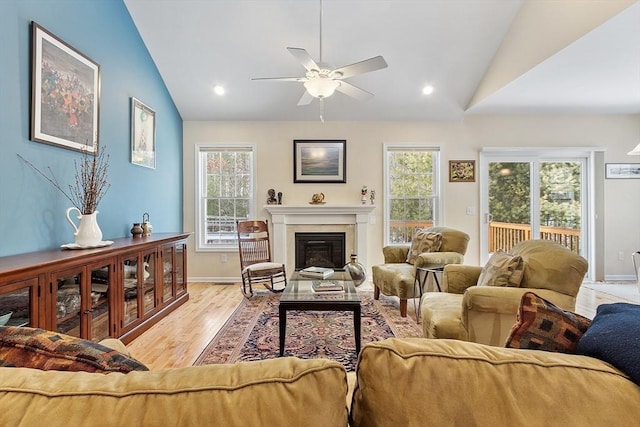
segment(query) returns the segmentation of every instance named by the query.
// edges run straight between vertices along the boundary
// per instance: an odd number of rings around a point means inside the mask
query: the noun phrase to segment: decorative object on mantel
[[[361,190],[361,202],[362,204],[366,204],[367,199],[368,189],[366,185],[364,185]]]
[[[51,176],[47,175],[30,162],[18,154],[18,156],[55,187],[74,205],[66,210],[66,218],[73,227],[76,245],[83,247],[93,247],[102,243],[102,233],[97,223],[97,206],[110,187],[107,178],[109,156],[97,140],[95,144],[96,155],[87,150],[83,150],[83,159],[79,166],[74,159],[75,173],[75,183],[66,190],[60,185],[50,167],[47,168]],[[75,209],[78,213],[77,217],[80,221],[80,225],[76,226],[69,215]]]
[[[375,198],[376,194],[375,190],[371,190],[370,195],[370,204],[373,205],[375,204]]]
[[[142,229],[141,223],[133,223],[133,225],[130,231],[133,237],[138,237],[142,236],[143,232],[143,227]]]
[[[283,194],[282,192],[278,192],[277,195],[277,203],[278,205],[282,205],[282,200]]]
[[[356,287],[362,284],[366,279],[366,269],[362,264],[357,261],[357,254],[352,253],[350,258],[350,262],[344,266],[344,270],[349,273]]]
[[[274,189],[269,189],[268,192],[268,197],[266,203],[269,205],[273,205],[278,204],[278,201],[275,196],[276,196],[276,193]]]
[[[143,215],[142,229],[143,231],[142,236],[147,236],[151,235],[152,231],[152,226],[150,222],[149,221],[149,214],[150,213],[146,212]]]
[[[312,199],[311,202],[308,203],[312,204],[325,204],[324,200],[325,196],[324,193],[316,193],[312,195]]]

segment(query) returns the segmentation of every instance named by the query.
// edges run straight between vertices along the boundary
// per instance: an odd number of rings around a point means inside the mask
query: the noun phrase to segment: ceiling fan
[[[305,49],[290,47],[286,48],[307,70],[304,76],[298,77],[255,78],[251,80],[286,81],[303,83],[306,90],[297,105],[306,105],[311,103],[315,97],[320,100],[322,109],[322,101],[334,94],[336,90],[356,99],[365,100],[374,95],[343,80],[344,79],[385,68],[387,64],[382,56],[378,56],[338,68],[332,69],[322,62],[322,23],[323,9],[322,0],[320,0],[320,55],[318,64]]]

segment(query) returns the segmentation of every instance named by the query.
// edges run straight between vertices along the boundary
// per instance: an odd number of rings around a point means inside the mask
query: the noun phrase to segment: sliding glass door
[[[509,150],[501,151],[497,150],[481,154],[481,202],[483,215],[481,221],[481,257],[484,264],[493,252],[500,250],[508,251],[519,242],[532,239],[541,239],[552,240],[583,256],[588,259],[590,211],[587,201],[588,187],[588,162],[585,156],[539,151],[521,154]]]

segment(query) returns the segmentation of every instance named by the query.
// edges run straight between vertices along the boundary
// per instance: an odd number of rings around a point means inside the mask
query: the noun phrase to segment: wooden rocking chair
[[[287,285],[285,268],[284,264],[272,262],[271,257],[270,244],[268,226],[268,221],[252,220],[245,221],[236,221],[241,269],[242,283],[242,292],[244,296],[248,298],[254,295],[252,285],[255,283],[263,283],[271,292],[282,292]],[[276,289],[275,284],[284,283],[281,287]]]

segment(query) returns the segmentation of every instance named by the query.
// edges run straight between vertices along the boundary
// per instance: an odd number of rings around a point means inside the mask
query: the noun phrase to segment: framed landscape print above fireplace
[[[100,66],[82,53],[47,31],[36,23],[32,21],[32,76],[31,89],[32,93],[31,108],[31,140],[37,141],[95,154],[99,133]]]
[[[346,140],[294,140],[294,183],[346,183]]]

